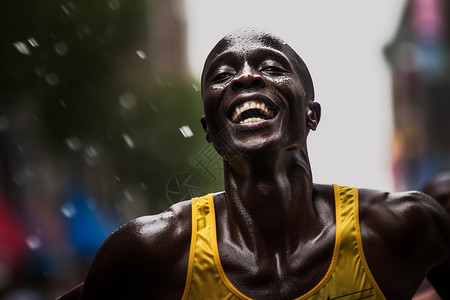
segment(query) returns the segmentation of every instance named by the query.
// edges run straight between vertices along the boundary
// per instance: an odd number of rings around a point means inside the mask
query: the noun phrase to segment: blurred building
[[[398,190],[413,189],[420,189],[431,176],[440,170],[450,167],[450,62],[449,58],[450,6],[446,0],[410,0],[406,5],[395,38],[385,47],[385,54],[390,64],[392,71],[394,125],[395,129],[394,135],[393,168],[395,185]]]
[[[201,173],[191,161],[201,153],[204,139],[200,122],[201,110],[200,93],[187,68],[183,0],[154,1],[150,0],[128,1],[117,0],[44,2],[20,1],[7,1],[0,12],[0,27],[8,29],[0,37],[0,217],[0,299],[52,299],[81,281],[97,249],[109,234],[125,222],[138,216],[161,211],[174,202],[167,196],[170,179],[180,172]],[[189,129],[189,135],[181,132],[180,128]]]

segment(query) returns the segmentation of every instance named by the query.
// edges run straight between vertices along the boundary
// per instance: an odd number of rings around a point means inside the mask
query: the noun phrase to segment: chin
[[[283,146],[282,139],[276,136],[264,137],[266,136],[253,136],[249,137],[240,139],[233,139],[224,147],[221,155],[225,157],[230,156],[254,155],[265,154],[273,153],[290,147],[290,145]]]

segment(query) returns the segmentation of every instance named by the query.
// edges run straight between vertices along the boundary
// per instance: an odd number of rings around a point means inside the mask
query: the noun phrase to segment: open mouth
[[[273,118],[276,114],[276,110],[265,103],[266,102],[255,100],[249,100],[251,101],[246,101],[236,106],[232,112],[232,116],[231,118],[232,122],[242,124],[250,124],[259,122]]]

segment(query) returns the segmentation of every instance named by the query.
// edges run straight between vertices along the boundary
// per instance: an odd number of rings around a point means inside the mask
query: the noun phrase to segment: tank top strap
[[[217,251],[215,218],[213,194],[209,194],[205,196],[192,199],[192,227],[191,244],[187,278],[182,300],[193,299],[210,299],[211,297],[219,299],[232,300],[237,299],[229,290],[222,280],[219,274],[216,262],[218,258]]]
[[[358,189],[344,186],[334,185],[336,208],[336,213],[337,223],[340,223],[341,238],[340,245],[339,255],[335,270],[334,276],[343,278],[347,278],[353,282],[352,285],[353,292],[362,297],[370,299],[385,299],[372,274],[371,273],[364,254],[361,235],[359,219],[359,198]]]

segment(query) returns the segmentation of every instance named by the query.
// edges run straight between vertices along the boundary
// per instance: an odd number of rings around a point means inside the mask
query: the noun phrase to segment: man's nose
[[[250,88],[261,88],[265,86],[263,77],[257,72],[253,69],[247,64],[246,64],[240,73],[239,73],[232,79],[231,84],[232,90],[237,91],[235,90]]]

